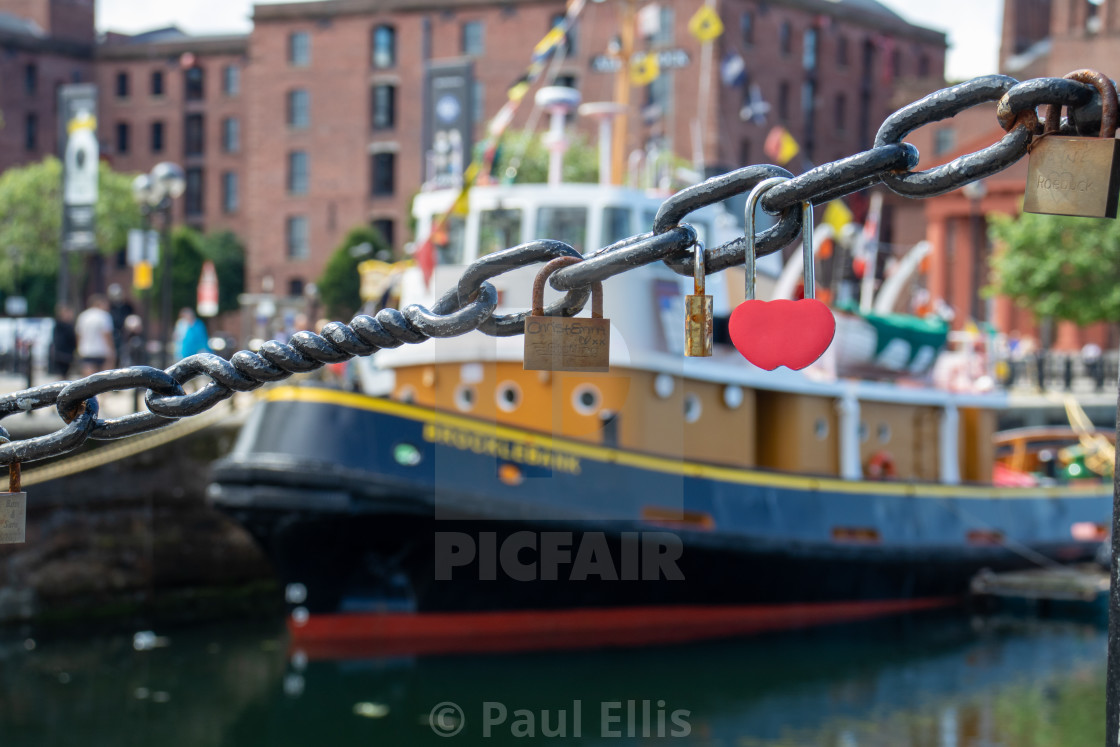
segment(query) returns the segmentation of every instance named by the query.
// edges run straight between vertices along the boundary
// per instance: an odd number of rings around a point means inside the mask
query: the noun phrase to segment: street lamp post
[[[186,182],[183,170],[179,165],[171,162],[161,162],[155,166],[149,174],[141,174],[134,179],[132,189],[134,198],[140,206],[144,220],[145,235],[150,226],[152,213],[162,214],[161,241],[162,248],[160,262],[162,266],[161,311],[161,365],[165,368],[171,364],[169,346],[172,326],[171,279],[173,260],[173,249],[170,238],[172,201],[182,195],[185,190]],[[150,325],[150,302],[145,298],[145,322]]]

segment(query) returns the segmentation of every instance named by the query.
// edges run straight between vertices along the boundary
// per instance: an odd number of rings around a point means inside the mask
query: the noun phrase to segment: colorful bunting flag
[[[783,166],[791,161],[800,151],[798,144],[785,127],[777,126],[772,128],[764,143],[764,152],[776,165]]]
[[[847,225],[852,222],[854,217],[850,209],[841,200],[837,199],[829,202],[825,208],[822,217],[822,222],[830,226],[834,230],[834,235],[840,236],[842,229]]]
[[[734,87],[741,85],[745,81],[746,75],[746,69],[745,62],[742,56],[736,52],[732,51],[727,54],[722,61],[720,67],[720,72],[721,80],[725,86]]]

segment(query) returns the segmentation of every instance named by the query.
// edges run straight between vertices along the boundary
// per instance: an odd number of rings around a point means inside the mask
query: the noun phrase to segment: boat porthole
[[[418,465],[422,459],[422,455],[419,449],[411,443],[402,442],[395,445],[393,449],[393,456],[395,461],[400,465],[410,467]]]
[[[828,437],[829,431],[829,423],[824,417],[816,419],[814,426],[814,435],[819,440],[824,440]]]
[[[507,381],[499,385],[496,391],[496,402],[498,407],[505,412],[511,412],[517,409],[521,402],[522,393],[520,388],[515,382]]]
[[[673,394],[675,387],[675,383],[672,376],[665,374],[658,374],[654,380],[654,390],[656,395],[662,399],[666,399]]]
[[[743,399],[743,391],[741,387],[734,385],[727,385],[723,391],[723,403],[730,409],[737,409],[742,405]]]
[[[458,409],[465,412],[470,411],[474,408],[476,397],[475,387],[472,385],[462,384],[456,388],[454,395],[454,403]]]
[[[689,393],[684,398],[684,418],[687,423],[694,423],[699,420],[702,412],[702,403],[700,397],[694,393]]]
[[[593,385],[587,384],[579,385],[573,392],[572,399],[572,405],[576,412],[582,415],[594,415],[599,409],[601,402],[601,395],[599,389]]]
[[[889,425],[885,423],[879,423],[877,430],[877,435],[879,443],[886,444],[890,441],[891,435],[891,430]]]
[[[858,437],[860,443],[866,443],[869,438],[869,429],[866,423],[861,421],[858,428]]]
[[[413,404],[416,400],[416,393],[415,388],[410,385],[402,386],[398,393],[398,400],[407,404]]]

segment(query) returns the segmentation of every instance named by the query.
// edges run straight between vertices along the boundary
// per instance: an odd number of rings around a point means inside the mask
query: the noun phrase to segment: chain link
[[[641,266],[661,261],[680,275],[693,276],[697,233],[684,221],[690,212],[748,192],[765,179],[781,177],[787,180],[768,191],[759,204],[778,221],[755,237],[756,257],[777,252],[800,235],[802,203],[820,204],[881,182],[895,193],[914,198],[933,197],[996,173],[1021,159],[1041,132],[1036,108],[1042,106],[1069,110],[1060,127],[1064,134],[1095,134],[1101,128],[1101,97],[1094,86],[1073,79],[1043,78],[1020,82],[1006,75],[988,75],[937,91],[895,112],[884,121],[870,150],[818,166],[797,176],[778,166],[750,165],[688,187],[667,198],[655,216],[651,230],[583,255],[562,241],[538,240],[486,255],[467,267],[456,284],[429,309],[416,305],[357,316],[349,324],[330,322],[320,333],[298,332],[285,344],[268,340],[256,352],[240,351],[227,361],[210,353],[191,356],[163,371],[143,365],[103,372],[72,382],[56,382],[0,397],[0,417],[55,406],[66,424],[52,434],[0,444],[0,466],[60,456],[80,447],[88,439],[116,439],[156,429],[207,410],[231,395],[359,356],[431,339],[458,336],[476,329],[490,336],[521,335],[526,312],[495,316],[498,294],[490,280],[507,272],[561,257],[579,257],[582,261],[556,271],[549,280],[553,288],[568,293],[545,311],[551,315],[574,316],[586,305],[591,285]],[[916,172],[919,151],[902,139],[913,130],[989,102],[997,102],[996,120],[1007,133],[999,142],[935,168]],[[100,393],[130,389],[144,390],[148,411],[106,421],[98,418]],[[708,275],[745,262],[746,236],[703,251],[703,264]],[[187,395],[182,385],[197,378],[208,379],[200,389]],[[0,424],[0,441],[11,437]]]

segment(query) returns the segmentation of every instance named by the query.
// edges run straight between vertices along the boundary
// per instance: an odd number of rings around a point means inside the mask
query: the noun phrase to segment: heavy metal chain
[[[0,397],[0,417],[54,406],[66,425],[44,436],[0,444],[0,466],[60,456],[80,447],[87,439],[116,439],[149,431],[204,411],[239,392],[383,349],[461,335],[476,329],[490,336],[521,335],[526,312],[496,316],[497,291],[488,280],[512,270],[567,255],[582,260],[551,275],[551,286],[568,293],[545,311],[551,315],[575,316],[587,301],[591,284],[659,260],[681,275],[692,276],[697,233],[682,220],[692,211],[747,192],[764,179],[777,176],[788,179],[764,194],[760,205],[779,220],[756,237],[757,257],[775,253],[801,234],[801,203],[820,204],[880,183],[909,198],[933,197],[999,172],[1022,158],[1041,131],[1035,108],[1042,105],[1070,108],[1062,134],[1096,134],[1101,121],[1100,97],[1093,86],[1062,78],[1042,78],[1021,82],[1004,75],[988,75],[935,92],[891,114],[882,125],[871,149],[812,169],[798,176],[774,165],[751,165],[704,181],[672,195],[661,206],[650,230],[583,256],[567,243],[541,239],[487,255],[468,265],[458,283],[429,309],[416,305],[355,317],[349,324],[331,322],[318,334],[301,330],[286,343],[266,341],[257,352],[240,351],[228,361],[214,354],[196,354],[165,369],[137,366],[101,372],[73,382],[56,382]],[[997,120],[1007,133],[997,143],[938,167],[917,173],[918,150],[901,139],[917,128],[953,116],[973,106],[998,100]],[[111,419],[99,419],[98,396],[104,392],[142,389],[148,411]],[[744,262],[745,236],[704,251],[706,273],[715,273]],[[200,390],[187,395],[182,385],[200,376],[210,379]],[[0,438],[9,439],[9,433],[0,425]]]

